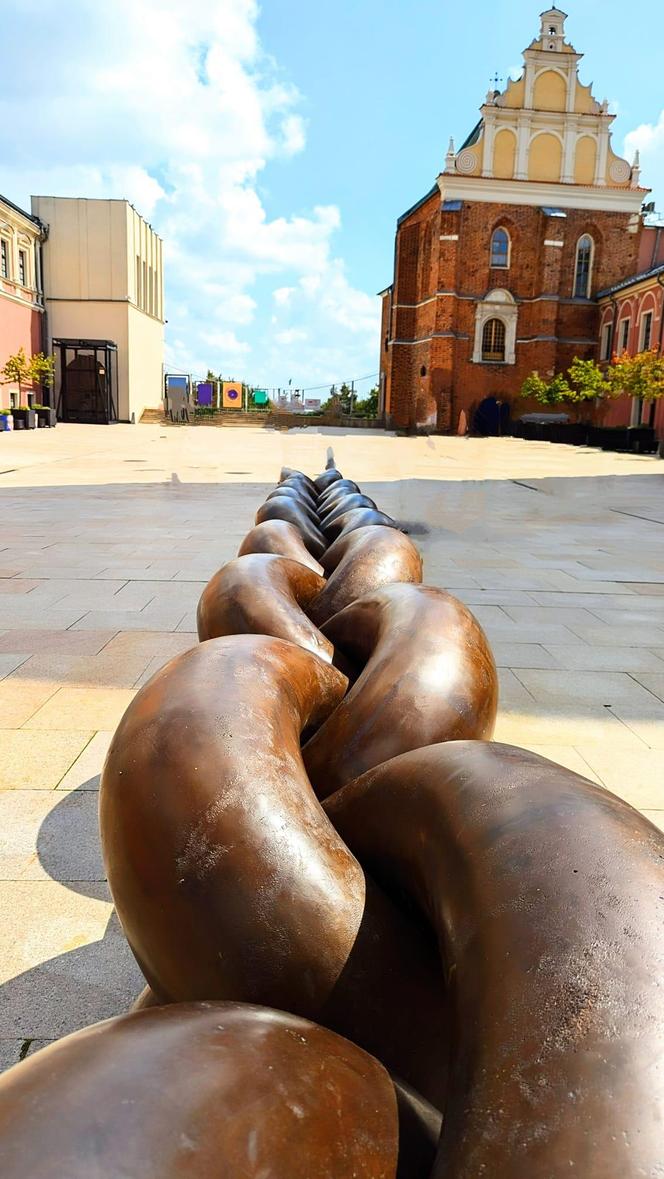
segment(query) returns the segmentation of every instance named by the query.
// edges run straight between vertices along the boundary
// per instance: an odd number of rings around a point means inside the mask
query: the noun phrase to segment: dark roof
[[[483,120],[481,118],[458,150],[462,151],[466,148],[474,145],[478,141],[483,124]],[[499,91],[495,91],[494,96],[500,93]]]
[[[664,263],[640,273],[629,277],[616,284],[597,293],[596,298],[599,299],[618,292],[647,279],[664,273]]]
[[[388,286],[382,290],[378,292],[376,297],[380,297],[385,295],[389,293],[393,288],[393,283]]]
[[[440,191],[437,182],[428,193],[407,210],[398,218],[397,225],[398,226],[409,216],[423,205],[428,200],[437,193]]]
[[[36,216],[31,213],[26,211],[4,196],[0,193],[0,203],[6,205],[18,213],[38,226],[43,228],[43,222]]]

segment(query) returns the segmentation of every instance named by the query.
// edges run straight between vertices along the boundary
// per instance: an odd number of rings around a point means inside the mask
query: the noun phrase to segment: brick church
[[[638,159],[632,165],[612,151],[608,102],[598,102],[577,75],[581,56],[565,38],[565,14],[555,7],[542,14],[540,33],[524,54],[524,74],[501,91],[490,90],[477,125],[458,150],[451,140],[444,170],[431,190],[398,219],[393,284],[382,293],[381,396],[388,426],[457,432],[464,412],[470,426],[475,407],[488,395],[512,403],[514,415],[535,407],[517,399],[523,380],[536,368],[544,376],[565,370],[575,357],[598,358],[599,312],[594,296],[637,272],[643,221],[641,209],[647,191],[640,186]]]

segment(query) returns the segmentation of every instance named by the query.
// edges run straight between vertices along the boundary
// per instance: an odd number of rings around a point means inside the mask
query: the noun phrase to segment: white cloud
[[[239,340],[233,331],[221,331],[219,332],[203,332],[202,337],[203,341],[211,347],[215,349],[219,349],[223,354],[230,354],[234,357],[248,353],[251,347],[245,342]]]
[[[295,343],[299,343],[307,339],[307,332],[299,328],[290,328],[275,333],[275,341],[281,345],[289,345]]]
[[[653,196],[660,207],[664,206],[664,109],[657,122],[653,124],[644,123],[627,134],[625,141],[624,154],[631,161],[638,149],[640,155],[642,184],[653,189]]]
[[[98,5],[89,0],[67,0],[65,21],[62,0],[6,0],[3,9],[3,58],[22,62],[20,103],[10,71],[0,74],[0,157],[3,161],[3,189],[11,199],[27,204],[31,192],[64,195],[126,197],[152,222],[165,241],[169,364],[182,369],[224,369],[224,357],[244,358],[248,378],[284,384],[287,367],[298,366],[300,384],[319,377],[334,379],[347,370],[373,368],[378,334],[378,301],[351,286],[343,261],[334,253],[333,240],[342,223],[338,208],[326,204],[271,217],[257,188],[261,173],[305,149],[306,127],[297,108],[301,97],[260,44],[256,28],[257,0],[112,0]],[[34,36],[35,20],[49,52],[48,70],[38,56],[24,53]],[[279,284],[260,291],[272,275]],[[268,306],[261,324],[261,298]]]

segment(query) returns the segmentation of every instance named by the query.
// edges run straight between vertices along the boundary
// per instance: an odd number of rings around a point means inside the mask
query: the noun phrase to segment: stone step
[[[189,422],[184,424],[200,426],[225,427],[255,427],[264,425],[271,415],[269,411],[242,412],[236,411],[227,411],[198,417],[192,412]],[[140,419],[141,423],[159,424],[163,426],[169,426],[181,424],[172,421],[164,415],[163,411],[158,409],[145,409]]]

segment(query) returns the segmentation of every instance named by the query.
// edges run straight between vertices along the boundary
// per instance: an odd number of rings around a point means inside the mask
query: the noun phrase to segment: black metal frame
[[[118,379],[117,346],[114,342],[106,340],[53,339],[53,349],[56,359],[57,415],[58,421],[98,424],[109,424],[118,421]],[[82,365],[76,370],[72,368],[73,364],[84,358],[91,358],[92,364]]]

